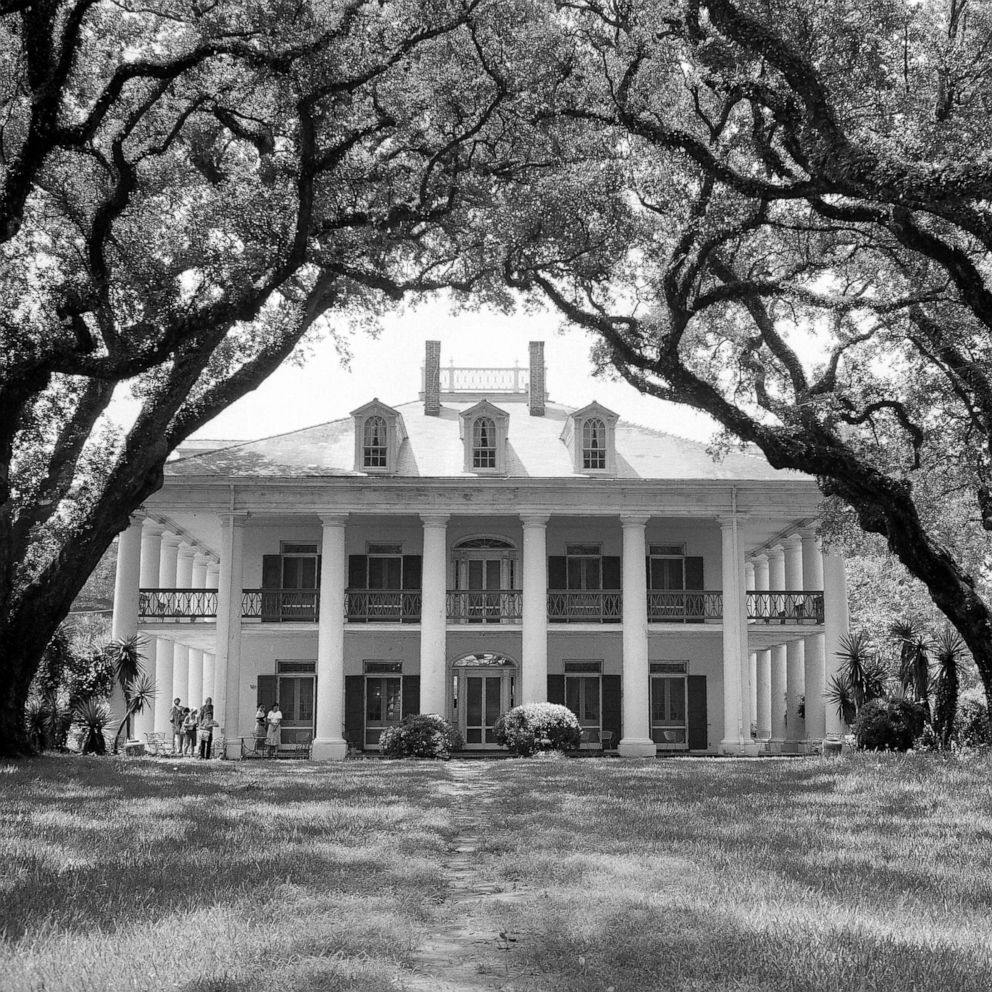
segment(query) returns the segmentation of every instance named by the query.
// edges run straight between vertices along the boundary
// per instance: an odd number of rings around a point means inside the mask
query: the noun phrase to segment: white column
[[[757,739],[766,741],[771,735],[771,653],[768,649],[757,652],[756,667],[756,705]],[[756,592],[767,592],[769,585],[769,568],[767,555],[757,555],[754,560],[754,587]]]
[[[435,713],[447,717],[446,668],[446,628],[447,572],[446,533],[447,515],[422,515],[423,541],[420,682],[420,712]]]
[[[521,516],[523,530],[522,591],[522,645],[520,695],[519,703],[547,702],[548,646],[546,525],[549,515],[528,514]]]
[[[723,665],[724,730],[720,748],[725,754],[756,753],[756,748],[744,723],[749,707],[746,595],[744,585],[744,553],[740,517],[734,516],[719,518],[722,541]]]
[[[316,731],[311,753],[314,760],[343,760],[347,753],[347,744],[343,737],[345,684],[344,665],[345,594],[346,576],[345,543],[346,515],[322,515],[321,567],[318,630],[316,692]]]
[[[841,649],[841,639],[849,633],[849,621],[844,560],[838,554],[822,554],[824,594],[825,652],[825,677],[827,682],[838,673],[841,665],[836,653]],[[841,736],[847,733],[847,728],[834,706],[827,704],[825,718],[826,736]]]
[[[806,638],[804,642],[806,737],[811,746],[819,745],[825,735],[826,715],[824,668],[824,638],[822,633]],[[802,530],[804,586],[808,591],[823,590],[823,567],[821,554],[815,531]]]
[[[197,589],[202,589],[207,588],[207,571],[211,562],[210,557],[202,553],[198,552],[193,556],[192,577],[191,587]]]
[[[156,732],[171,735],[172,731],[170,717],[172,704],[175,697],[173,676],[174,672],[174,643],[164,638],[158,638],[156,648],[156,678],[157,692],[155,705],[154,728]],[[179,539],[173,534],[166,532],[161,535],[159,543],[158,570],[156,581],[151,583],[161,589],[170,589],[175,587],[176,571]]]
[[[158,574],[162,534],[164,530],[162,526],[150,520],[146,520],[143,527],[141,541],[140,588],[156,588],[158,584]],[[157,685],[157,659],[158,639],[153,635],[146,635],[141,650],[145,658],[144,666],[148,676],[156,683],[156,696],[149,707],[136,717],[135,726],[135,737],[142,740],[146,734],[155,731],[156,711],[159,705],[159,698],[167,693]]]
[[[189,675],[187,691],[187,696],[191,707],[199,708],[207,694],[203,692],[204,650],[197,648],[189,647]],[[204,589],[206,585],[207,565],[210,559],[201,553],[196,553],[193,559],[191,587],[195,589]]]
[[[181,699],[184,706],[192,706],[189,690],[189,646],[176,642],[173,648],[173,680],[172,695]],[[181,542],[178,550],[175,585],[177,589],[188,589],[192,587],[192,577],[194,549],[189,543]]]
[[[203,684],[201,695],[201,700],[216,696],[216,625],[214,651],[204,650]],[[206,573],[206,590],[219,590],[219,580],[220,564],[211,559],[207,564]]]
[[[118,540],[117,561],[111,635],[114,640],[137,635],[142,530],[144,513],[133,514],[128,528],[121,533]],[[116,729],[116,725],[124,718],[125,706],[122,690],[115,683],[110,702]]]
[[[748,684],[749,689],[748,696],[748,729],[757,727],[757,652],[749,650],[748,661],[748,673],[749,677]],[[745,565],[745,592],[753,591],[755,587],[755,572],[753,562],[748,561]],[[757,739],[755,734],[751,740]]]
[[[650,684],[647,619],[647,595],[645,561],[645,530],[648,516],[620,515],[623,532],[622,584],[622,702],[623,736],[618,746],[618,753],[624,757],[653,757],[658,753],[650,735],[649,690]]]
[[[790,640],[787,645],[786,707],[787,713],[787,730],[786,739],[789,743],[789,750],[799,750],[806,737],[805,720],[799,714],[799,709],[802,698],[805,694],[805,669],[804,646],[802,640]],[[803,577],[802,541],[798,533],[788,537],[784,544],[786,589],[791,592],[803,592]]]
[[[215,738],[222,736],[229,741],[252,731],[254,723],[254,709],[250,715],[252,725],[241,727],[239,710],[240,678],[241,606],[243,583],[243,545],[245,517],[241,514],[230,513],[221,515],[221,555],[217,614],[217,630],[213,705],[215,719],[220,725],[219,731],[215,731]],[[228,750],[228,754],[234,756],[233,744]]]
[[[770,702],[771,727],[770,742],[779,750],[786,736],[786,724],[787,650],[784,643],[771,648],[770,681]],[[768,554],[769,586],[772,591],[780,592],[785,590],[784,552],[781,546],[774,546]]]

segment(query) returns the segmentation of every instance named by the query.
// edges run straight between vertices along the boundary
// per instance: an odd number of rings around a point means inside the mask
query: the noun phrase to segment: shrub
[[[453,750],[459,750],[462,746],[461,736],[457,729],[437,714],[419,714],[405,717],[400,725],[385,729],[380,737],[380,751],[384,756],[396,758],[412,757],[442,759],[449,759]]]
[[[971,747],[986,747],[992,744],[992,727],[990,723],[988,708],[982,697],[984,695],[981,689],[962,692],[959,698],[956,715],[954,739],[960,746]]]
[[[890,698],[870,700],[859,710],[853,728],[858,747],[865,750],[880,750],[907,751],[913,746],[913,742],[922,733],[925,721],[925,710],[921,704],[906,699]]]
[[[575,714],[563,705],[547,703],[533,703],[516,707],[499,718],[494,729],[496,741],[522,756],[527,756],[540,751],[560,751],[578,748],[581,741],[581,728]]]

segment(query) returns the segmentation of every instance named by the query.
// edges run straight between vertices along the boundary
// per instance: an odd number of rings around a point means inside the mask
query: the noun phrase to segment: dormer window
[[[615,429],[619,416],[598,403],[594,402],[568,416],[560,438],[572,454],[574,470],[577,474],[604,475],[616,475]]]
[[[396,472],[400,447],[406,435],[402,417],[397,411],[377,399],[353,411],[355,439],[355,471],[369,474],[392,474]]]
[[[462,439],[465,447],[464,470],[471,473],[501,475],[506,473],[507,443],[509,414],[487,400],[482,400],[460,414]]]
[[[363,468],[383,468],[387,467],[388,441],[386,422],[381,416],[373,415],[366,419],[364,427]]]
[[[472,455],[473,469],[496,469],[497,441],[495,424],[490,417],[480,416],[473,421]]]
[[[582,462],[584,470],[602,470],[606,468],[607,445],[606,438],[606,428],[604,423],[599,417],[590,417],[583,422]]]

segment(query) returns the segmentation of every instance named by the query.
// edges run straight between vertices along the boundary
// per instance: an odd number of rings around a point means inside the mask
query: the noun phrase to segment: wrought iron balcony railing
[[[550,590],[547,597],[549,622],[557,623],[568,622],[593,622],[616,623],[620,621],[622,616],[622,594],[620,590]]]
[[[522,592],[518,590],[448,590],[447,595],[447,616],[450,621],[460,623],[490,623],[521,620],[522,614]]]
[[[422,605],[422,594],[420,590],[373,590],[349,589],[346,593],[346,616],[349,621],[358,622],[414,622],[420,620]]]
[[[264,622],[316,622],[319,614],[319,590],[303,589],[249,589],[242,592],[242,618],[257,620]]]
[[[722,619],[722,593],[718,591],[680,590],[649,590],[647,594],[648,622],[700,622],[718,620]]]
[[[749,620],[772,624],[824,624],[824,606],[823,593],[819,591],[772,591],[762,592],[748,591],[747,596],[747,614]]]
[[[175,588],[177,589],[140,589],[138,610],[140,618],[148,620],[183,620],[212,619],[216,617],[217,609],[217,589],[207,589]]]

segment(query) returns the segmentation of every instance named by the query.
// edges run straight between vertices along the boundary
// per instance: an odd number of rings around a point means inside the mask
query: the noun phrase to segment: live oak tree
[[[733,437],[758,446],[774,466],[814,474],[827,495],[850,507],[864,531],[879,534],[964,638],[992,697],[992,622],[986,589],[992,510],[992,145],[992,8],[967,0],[577,0],[556,4],[554,50],[535,109],[554,145],[601,143],[598,158],[533,179],[506,199],[505,272],[512,285],[546,294],[568,318],[601,336],[598,359],[644,392],[706,411]]]
[[[25,752],[23,705],[42,651],[100,556],[146,497],[160,486],[168,452],[220,410],[260,384],[320,318],[367,312],[410,291],[449,285],[464,290],[481,285],[484,232],[476,217],[486,203],[487,173],[507,175],[524,160],[501,161],[485,136],[508,91],[489,51],[523,21],[519,3],[475,0],[298,0],[0,0],[0,755]],[[108,403],[124,387],[141,400],[132,424],[117,430],[106,421]]]

